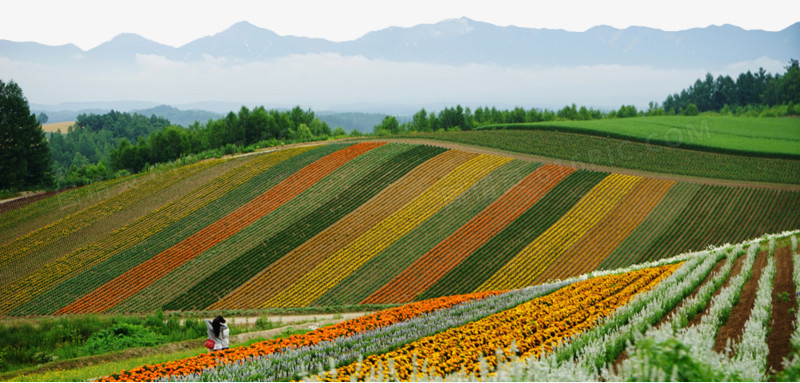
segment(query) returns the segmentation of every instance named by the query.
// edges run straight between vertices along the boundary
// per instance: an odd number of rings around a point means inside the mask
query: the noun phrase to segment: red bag
[[[211,349],[213,349],[215,345],[215,341],[211,339],[207,339],[204,344],[206,348]]]

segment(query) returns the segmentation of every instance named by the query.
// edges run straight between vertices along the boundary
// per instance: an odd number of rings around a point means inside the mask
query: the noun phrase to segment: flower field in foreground
[[[599,319],[609,314],[637,294],[649,290],[682,265],[674,264],[654,268],[640,270],[617,275],[600,276],[566,286],[553,293],[483,319],[424,338],[391,352],[367,357],[363,361],[344,366],[321,377],[325,380],[349,381],[352,375],[361,380],[373,370],[389,371],[389,361],[393,359],[393,367],[398,380],[408,380],[415,371],[424,374],[445,376],[450,373],[462,370],[479,373],[479,360],[482,354],[491,369],[505,356],[536,357],[542,353],[551,352],[553,347],[595,325]],[[496,350],[502,351],[495,355]]]
[[[569,284],[554,293],[537,298],[506,311],[414,341],[388,352],[372,354],[355,363],[338,364],[336,369],[320,365],[319,374],[304,378],[309,381],[679,381],[796,381],[800,374],[800,330],[783,330],[775,336],[770,335],[769,324],[787,314],[773,310],[773,304],[798,291],[800,285],[798,231],[763,236],[746,242],[676,256],[662,265],[621,274],[610,274]],[[594,303],[590,297],[608,291],[608,296],[619,298],[615,306],[599,296]],[[776,264],[793,267],[794,273],[776,273]],[[798,323],[797,307],[792,308],[790,321]],[[619,286],[620,281],[632,279],[633,285]],[[790,350],[779,346],[780,341],[793,346]],[[727,339],[733,326],[738,336]],[[203,380],[216,381],[214,371],[211,376]],[[537,303],[543,314],[535,315]],[[582,305],[570,311],[570,305]]]
[[[286,348],[293,348],[312,345],[339,337],[362,332],[386,326],[430,312],[452,306],[456,304],[497,294],[497,292],[486,292],[458,296],[444,297],[410,304],[347,321],[334,326],[321,328],[306,334],[262,342],[246,347],[233,348],[216,354],[202,354],[198,356],[171,362],[148,366],[144,366],[130,371],[126,371],[99,379],[99,381],[149,381],[172,375],[184,375],[192,373],[196,373],[220,364],[241,361],[255,356],[271,354]]]

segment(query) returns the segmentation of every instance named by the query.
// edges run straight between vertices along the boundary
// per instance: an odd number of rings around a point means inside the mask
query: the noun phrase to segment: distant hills
[[[137,55],[154,55],[180,62],[192,62],[212,57],[244,62],[262,61],[293,55],[330,53],[399,62],[414,62],[452,65],[483,64],[510,66],[641,65],[657,68],[683,69],[700,67],[713,70],[735,63],[766,57],[782,61],[800,56],[800,21],[780,31],[745,30],[731,25],[713,26],[677,31],[667,31],[643,27],[615,28],[607,26],[598,26],[582,32],[509,26],[504,27],[465,18],[460,18],[406,28],[393,27],[371,32],[353,41],[335,42],[323,39],[280,35],[246,22],[240,22],[217,34],[200,38],[179,47],[173,47],[154,42],[136,34],[123,34],[86,52],[73,45],[48,46],[33,42],[14,42],[0,39],[0,55],[15,60],[35,62],[79,62],[90,65],[133,65]]]
[[[74,121],[79,114],[104,114],[112,110],[122,111],[141,114],[148,117],[152,115],[168,119],[171,123],[187,127],[196,122],[203,124],[212,119],[219,119],[227,113],[217,113],[212,111],[196,109],[190,109],[186,110],[166,105],[160,105],[142,109],[141,106],[149,104],[144,102],[125,101],[102,103],[67,103],[56,106],[32,105],[32,113],[37,114],[42,112],[47,114],[49,122],[54,123]],[[366,133],[373,131],[373,127],[381,123],[386,114],[378,113],[350,112],[323,112],[315,112],[317,118],[327,123],[332,129],[341,126],[348,132],[355,130]],[[406,116],[399,116],[399,122],[406,122],[411,119]],[[230,110],[236,112],[242,106],[229,105]],[[62,133],[66,133],[66,129],[62,129]]]
[[[112,110],[136,113],[146,116],[156,115],[156,116],[168,119],[171,123],[187,127],[197,121],[204,123],[211,119],[216,119],[221,118],[222,114],[209,111],[196,109],[182,110],[172,106],[164,105],[150,106],[147,102],[119,101],[121,102],[73,103],[67,103],[56,106],[51,106],[31,104],[31,111],[36,114],[43,113],[48,114],[48,122],[57,122],[74,121],[79,114],[104,114]]]

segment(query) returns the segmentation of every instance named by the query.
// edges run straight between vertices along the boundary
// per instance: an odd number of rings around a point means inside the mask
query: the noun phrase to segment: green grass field
[[[737,154],[747,154],[771,157],[775,156],[800,158],[800,118],[750,118],[719,116],[659,116],[582,121],[560,121],[536,123],[500,125],[487,126],[482,129],[510,129],[557,130],[620,138],[626,138],[637,141],[680,148],[707,150],[724,153]]]

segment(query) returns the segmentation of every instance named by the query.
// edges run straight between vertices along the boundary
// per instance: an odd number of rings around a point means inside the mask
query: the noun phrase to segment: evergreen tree
[[[46,136],[36,115],[31,113],[28,102],[19,86],[13,81],[5,83],[0,79],[0,189],[19,188],[28,188],[52,184],[53,180],[52,171],[52,162]]]

